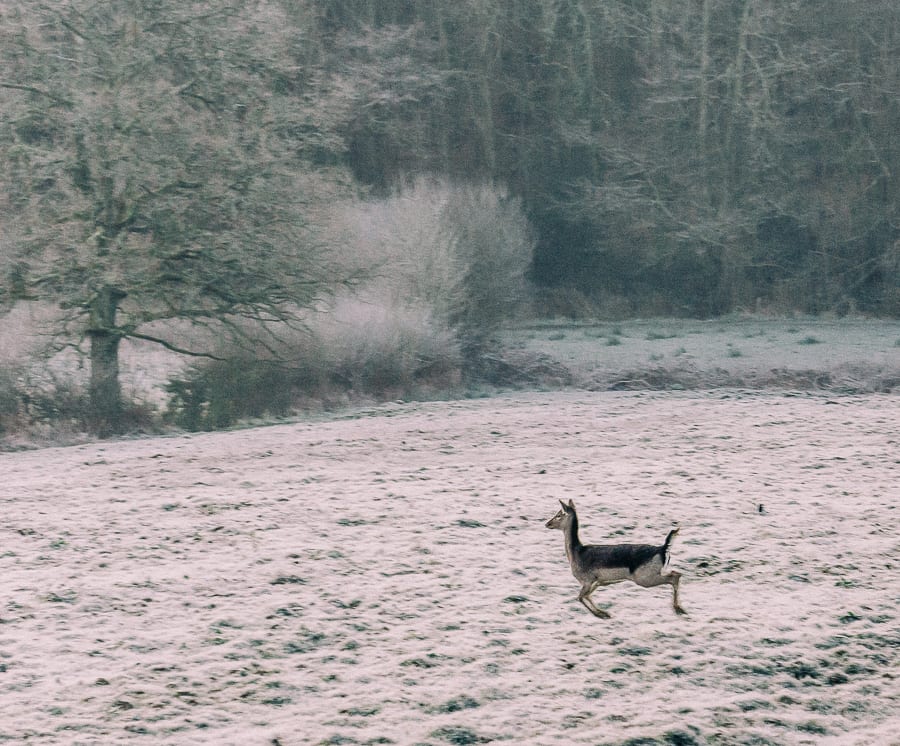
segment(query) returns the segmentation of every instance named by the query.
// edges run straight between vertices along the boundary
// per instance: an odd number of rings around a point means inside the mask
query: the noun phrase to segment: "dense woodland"
[[[297,117],[285,112],[304,169],[346,168],[359,184],[386,193],[412,174],[428,173],[499,182],[521,198],[538,238],[532,277],[539,285],[574,287],[591,296],[614,296],[639,305],[656,299],[659,309],[709,315],[755,304],[795,305],[812,312],[842,308],[896,315],[900,310],[900,254],[898,250],[898,133],[900,124],[900,6],[890,0],[834,3],[751,0],[543,0],[448,2],[429,0],[320,0],[262,7],[256,28],[235,26],[216,40],[221,49],[196,49],[196,53],[233,55],[235,64],[251,65],[248,55],[261,55],[260,65],[280,64],[285,70],[264,82],[296,99]],[[118,2],[47,2],[61,16],[104,9],[116,19],[107,32],[152,37],[127,41],[126,52],[148,43],[150,59],[131,63],[153,65],[186,17],[222,14],[221,25],[240,14],[223,3]],[[200,108],[213,105],[202,94],[214,81],[195,79],[197,60],[186,60],[183,69],[167,71]],[[5,3],[4,55],[17,54],[17,27],[24,3]],[[265,91],[222,90],[216,104],[236,112]],[[37,120],[19,133],[32,141],[51,135]],[[7,85],[19,82],[7,66]]]
[[[293,313],[359,281],[361,267],[334,227],[333,205],[386,203],[414,190],[413,207],[423,213],[423,179],[445,185],[444,196],[472,187],[468,196],[445,200],[444,218],[455,216],[454,245],[470,240],[463,206],[487,188],[493,193],[476,205],[482,223],[506,201],[527,224],[528,276],[537,291],[539,312],[710,316],[743,309],[900,315],[900,158],[900,6],[892,0],[835,3],[759,0],[256,0],[140,0],[25,2],[0,1],[0,157],[2,306],[24,298],[49,298],[71,313],[62,326],[70,332],[84,328],[91,343],[93,392],[115,402],[116,348],[123,337],[141,337],[178,349],[158,328],[172,319],[229,325],[234,335],[252,335],[247,325],[291,321]],[[489,274],[490,234],[482,232],[467,277]]]
[[[707,315],[762,304],[817,312],[835,309],[900,314],[900,249],[898,245],[898,132],[900,128],[900,6],[887,0],[841,3],[752,0],[536,0],[480,2],[336,2],[320,4],[316,35],[326,69],[340,69],[367,88],[341,134],[354,175],[361,181],[387,190],[403,174],[422,170],[501,181],[522,198],[539,237],[532,276],[539,285],[573,287],[592,297],[614,297],[652,310]]]

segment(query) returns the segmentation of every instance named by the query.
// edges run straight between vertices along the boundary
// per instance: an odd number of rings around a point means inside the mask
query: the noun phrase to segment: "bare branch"
[[[123,333],[123,337],[130,338],[139,339],[157,344],[171,351],[188,356],[204,358],[219,361],[223,361],[227,359],[208,352],[203,352],[182,347],[157,336],[131,330]]]
[[[64,98],[45,90],[29,85],[0,81],[0,88],[4,88],[16,90],[21,90],[45,97],[68,108],[73,108],[74,104],[71,100]]]

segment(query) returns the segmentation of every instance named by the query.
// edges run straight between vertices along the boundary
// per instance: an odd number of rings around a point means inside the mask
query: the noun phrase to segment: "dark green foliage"
[[[439,705],[429,708],[429,712],[438,713],[450,713],[468,709],[473,709],[479,707],[480,703],[473,698],[467,695],[462,695]]]
[[[3,434],[12,424],[19,414],[22,405],[20,392],[17,385],[14,373],[6,369],[0,368],[0,434]]]
[[[87,391],[66,377],[54,377],[40,385],[28,380],[25,374],[14,370],[0,369],[0,435],[10,432],[25,432],[46,427],[56,432],[86,432],[92,429],[95,417]],[[134,431],[153,432],[157,427],[154,421],[154,412],[147,406],[124,399],[119,416],[122,427]]]
[[[796,662],[787,667],[787,671],[796,679],[814,678],[819,678],[820,674],[817,668],[813,665],[802,662]]]
[[[665,744],[672,746],[700,746],[701,742],[693,736],[683,731],[676,731],[668,731],[663,738]]]
[[[249,419],[288,416],[311,398],[325,405],[352,395],[379,399],[413,396],[452,381],[455,363],[448,354],[446,360],[438,352],[433,359],[417,347],[413,344],[396,346],[373,344],[369,349],[324,351],[315,347],[306,359],[285,363],[241,357],[228,360],[213,360],[196,364],[168,382],[166,389],[169,395],[167,418],[177,426],[192,431],[212,430],[228,427]]]
[[[220,429],[232,425],[242,419],[270,416],[284,416],[288,414],[297,391],[301,388],[304,378],[302,373],[267,361],[236,360],[216,361],[192,369],[183,377],[170,380],[166,388],[170,395],[169,414],[176,425],[191,431]]]
[[[611,743],[604,743],[603,746],[699,746],[702,742],[687,732],[679,730],[674,730],[666,733],[659,738],[649,737],[637,737],[628,739],[624,741]]]
[[[431,733],[431,737],[459,746],[466,746],[473,744],[487,743],[493,739],[477,735],[474,731],[467,728],[450,726],[437,729]]]
[[[306,580],[298,576],[293,575],[289,576],[279,576],[270,582],[270,584],[275,585],[297,584],[302,585],[306,584]]]

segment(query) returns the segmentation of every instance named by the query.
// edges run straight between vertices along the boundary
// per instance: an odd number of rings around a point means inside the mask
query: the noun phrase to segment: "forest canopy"
[[[420,173],[497,183],[521,200],[538,239],[530,277],[542,287],[573,288],[596,299],[613,298],[640,309],[708,316],[742,307],[794,305],[803,311],[852,310],[893,315],[900,313],[900,265],[897,170],[900,117],[900,7],[888,0],[843,4],[707,0],[530,0],[445,3],[434,0],[333,0],[236,4],[71,0],[65,3],[4,4],[3,147],[57,145],[63,123],[49,113],[69,102],[67,170],[76,192],[91,134],[77,121],[89,96],[95,108],[103,104],[96,69],[66,65],[62,54],[45,58],[36,72],[34,34],[54,22],[63,48],[88,42],[77,22],[90,20],[93,37],[120,29],[123,43],[108,45],[108,60],[141,84],[115,103],[149,131],[178,110],[137,105],[160,100],[154,81],[166,78],[180,104],[194,104],[194,114],[230,110],[241,137],[265,147],[278,135],[282,165],[306,172],[346,169],[359,186],[384,195]],[[190,18],[220,30],[216,48],[185,38]],[[278,123],[263,120],[248,96],[251,92],[278,99]],[[28,162],[37,189],[50,189],[45,163]],[[25,181],[13,158],[5,199]],[[107,158],[119,158],[112,139]]]

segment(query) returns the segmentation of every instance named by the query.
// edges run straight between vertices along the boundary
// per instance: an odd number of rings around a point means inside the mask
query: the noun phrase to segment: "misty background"
[[[161,413],[121,392],[121,356],[148,344],[180,361],[166,381],[165,418],[190,429],[224,426],[244,417],[288,413],[301,395],[326,400],[337,392],[427,393],[511,377],[498,343],[503,325],[526,318],[714,317],[735,313],[900,316],[900,249],[896,133],[900,127],[900,7],[888,0],[843,3],[692,0],[597,2],[567,0],[202,2],[166,0],[0,2],[0,309],[10,324],[28,321],[0,361],[0,432],[62,422],[103,434],[148,427]]]

